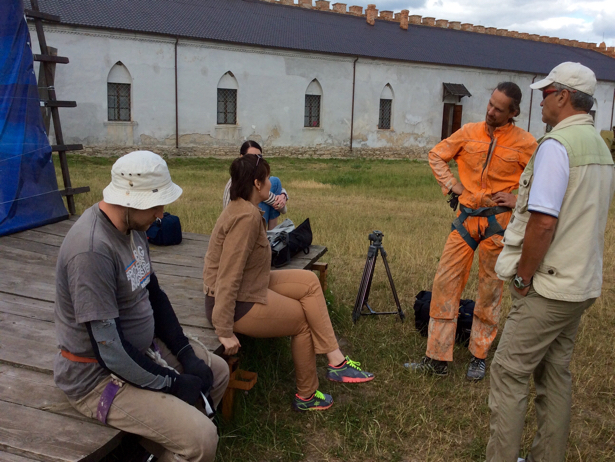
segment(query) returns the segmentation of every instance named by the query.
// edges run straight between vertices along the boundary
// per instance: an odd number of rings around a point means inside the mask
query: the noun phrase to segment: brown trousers
[[[577,332],[582,314],[594,303],[595,298],[580,302],[567,302],[544,298],[531,288],[524,298],[511,287],[513,305],[505,325],[491,368],[489,406],[491,411],[490,428],[490,438],[487,448],[487,462],[516,462],[522,438],[528,400],[530,376],[533,375],[536,392],[535,405],[538,429],[527,460],[534,462],[563,462],[565,458],[571,411],[571,374],[569,368]]]
[[[143,444],[159,457],[159,462],[208,462],[214,460],[218,441],[217,430],[213,422],[195,407],[188,404],[173,395],[141,389],[125,382],[117,393],[107,416],[107,424],[120,430],[139,435],[156,444]],[[197,356],[205,361],[211,367],[214,377],[214,384],[210,394],[216,407],[221,400],[229,380],[229,369],[227,363],[221,358],[209,352],[197,344],[191,342]],[[102,391],[111,379],[111,376],[97,385],[95,389],[83,398],[71,403],[75,409],[90,418],[96,418],[97,407]],[[162,341],[156,339],[162,358],[172,367],[181,372],[182,366]]]
[[[333,329],[322,290],[317,276],[312,271],[298,270],[280,270],[271,272],[266,305],[254,303],[250,311],[234,324],[234,331],[251,337],[268,338],[291,336],[291,347],[295,370],[298,393],[303,396],[308,396],[318,389],[318,381],[315,354],[327,354],[339,348]]]
[[[468,280],[474,256],[474,252],[456,230],[449,234],[440,260],[433,284],[426,356],[441,361],[452,361],[460,298]],[[503,281],[499,280],[494,270],[496,261],[503,247],[501,235],[494,235],[486,239],[480,240],[485,233],[488,226],[488,217],[468,217],[463,224],[473,238],[480,241],[477,249],[479,254],[478,295],[474,310],[472,330],[468,349],[474,356],[482,359],[486,358],[491,345],[496,337],[501,308],[501,301],[503,290]],[[496,215],[497,222],[505,229],[512,212]]]

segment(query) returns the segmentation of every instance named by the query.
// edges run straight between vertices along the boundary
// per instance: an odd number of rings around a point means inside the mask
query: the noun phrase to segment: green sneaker
[[[373,380],[375,376],[371,373],[367,372],[361,370],[359,362],[352,361],[347,355],[344,362],[339,366],[328,365],[327,378],[331,381],[349,383],[358,383],[367,382]]]
[[[292,402],[292,406],[295,411],[305,411],[324,410],[329,408],[332,406],[333,402],[331,395],[325,394],[317,390],[309,399],[304,399],[300,397],[296,394]]]

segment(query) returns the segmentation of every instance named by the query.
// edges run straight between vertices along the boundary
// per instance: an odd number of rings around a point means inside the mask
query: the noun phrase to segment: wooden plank
[[[0,401],[0,450],[10,451],[12,453],[42,461],[59,462],[91,460],[96,460],[112,450],[119,442],[121,433],[116,429],[66,417],[15,404]]]
[[[204,257],[197,257],[185,255],[180,255],[169,253],[164,253],[158,252],[150,247],[150,258],[153,263],[154,271],[156,271],[156,263],[164,263],[174,265],[185,266],[190,267],[203,269],[204,263]]]
[[[20,239],[39,243],[52,246],[60,247],[65,237],[43,232],[36,229],[32,229],[30,230],[24,231],[13,234],[12,237]]]
[[[194,240],[204,242],[209,242],[210,238],[210,235],[198,234],[196,233],[182,232],[182,235],[183,239],[190,240]]]
[[[153,266],[155,273],[158,275],[164,274],[169,275],[174,275],[183,277],[187,277],[202,280],[203,276],[203,262],[201,261],[201,267],[186,266],[156,262]]]
[[[68,64],[70,60],[66,57],[51,55],[33,54],[33,59],[34,61],[43,62],[55,63]]]
[[[185,334],[189,337],[195,337],[202,343],[203,343],[208,350],[213,351],[217,353],[221,346],[217,336],[213,330],[214,329],[209,329],[187,326],[183,329]]]
[[[33,265],[47,266],[55,268],[57,258],[55,257],[43,254],[10,247],[3,245],[0,239],[0,257],[3,261],[10,260],[27,263]]]
[[[323,246],[311,245],[310,247],[310,251],[307,255],[300,253],[293,257],[290,264],[279,269],[309,269],[313,263],[317,261],[320,258],[327,252],[327,248]]]
[[[62,152],[83,150],[83,145],[81,144],[71,144],[67,145],[52,145],[52,151],[54,152],[58,152],[62,151]]]
[[[0,461],[5,462],[31,462],[36,460],[32,459],[5,452],[0,450]]]
[[[50,14],[42,12],[29,9],[24,9],[24,14],[28,17],[37,19],[41,19],[46,21],[55,22],[61,22],[60,16]]]
[[[0,312],[12,314],[19,316],[31,318],[49,322],[54,322],[54,303],[49,301],[43,301],[5,293],[0,293]]]
[[[54,108],[52,107],[58,108],[62,107],[63,108],[70,108],[77,107],[77,105],[76,101],[71,101],[51,100],[41,100],[41,105],[43,105],[47,107]]]
[[[45,244],[29,240],[25,240],[20,238],[12,237],[15,235],[11,235],[0,238],[0,245],[6,246],[32,252],[39,253],[46,255],[52,256],[57,258],[59,250],[59,247]]]
[[[36,228],[33,228],[37,231],[42,233],[53,234],[64,238],[70,229],[74,225],[74,221],[71,221],[69,217],[69,219]],[[0,244],[2,241],[0,237]]]
[[[150,245],[150,254],[173,255],[184,255],[203,259],[207,250],[208,242],[192,240],[184,240],[181,244],[172,246],[158,246]]]
[[[58,350],[53,323],[6,313],[0,312],[0,331],[2,335],[0,339],[0,362],[18,366],[20,365],[44,373],[51,373],[53,369],[53,360]]]
[[[63,392],[56,386],[52,375],[0,363],[0,401],[3,401],[65,416],[72,418],[102,425],[102,423],[87,417],[77,411],[71,406]]]
[[[19,263],[14,261],[6,260],[0,268],[0,292],[53,302],[55,299],[55,268],[41,266],[31,267],[30,271],[19,268]]]
[[[70,196],[85,193],[90,192],[90,188],[89,186],[86,186],[82,187],[78,187],[76,188],[68,187],[63,190],[59,190],[60,195],[64,197],[65,196]]]
[[[49,91],[50,87],[47,83],[47,74],[51,75],[51,81],[50,85],[53,85],[53,83],[55,76],[56,65],[52,63],[47,64],[43,63],[39,66],[38,84],[39,99],[44,100],[49,99]],[[43,118],[43,121],[46,133],[49,133],[51,117],[52,117],[51,110],[45,107],[40,107],[40,111]],[[47,55],[52,56],[57,56],[57,49],[53,47],[47,46]]]

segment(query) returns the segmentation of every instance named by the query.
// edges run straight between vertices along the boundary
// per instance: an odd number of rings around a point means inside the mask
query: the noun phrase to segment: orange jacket
[[[518,188],[520,176],[537,146],[535,138],[529,133],[511,123],[495,128],[492,142],[485,121],[466,124],[448,138],[437,144],[429,153],[429,162],[435,177],[445,195],[457,182],[447,163],[453,159],[457,162],[460,181],[466,189],[459,198],[460,203],[470,208],[489,207],[497,206],[490,196],[497,192],[505,192],[509,193]]]

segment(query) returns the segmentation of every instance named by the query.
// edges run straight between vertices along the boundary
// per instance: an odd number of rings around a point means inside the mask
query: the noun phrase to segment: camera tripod
[[[401,307],[387,260],[387,254],[382,244],[383,232],[374,230],[368,237],[370,244],[368,250],[367,259],[359,288],[352,315],[353,322],[356,323],[361,315],[379,315],[398,314],[402,323],[405,317]],[[377,256],[380,251],[397,308],[397,311],[385,312],[377,312],[372,309],[368,303],[368,299],[374,272]],[[366,307],[367,311],[362,310]]]

